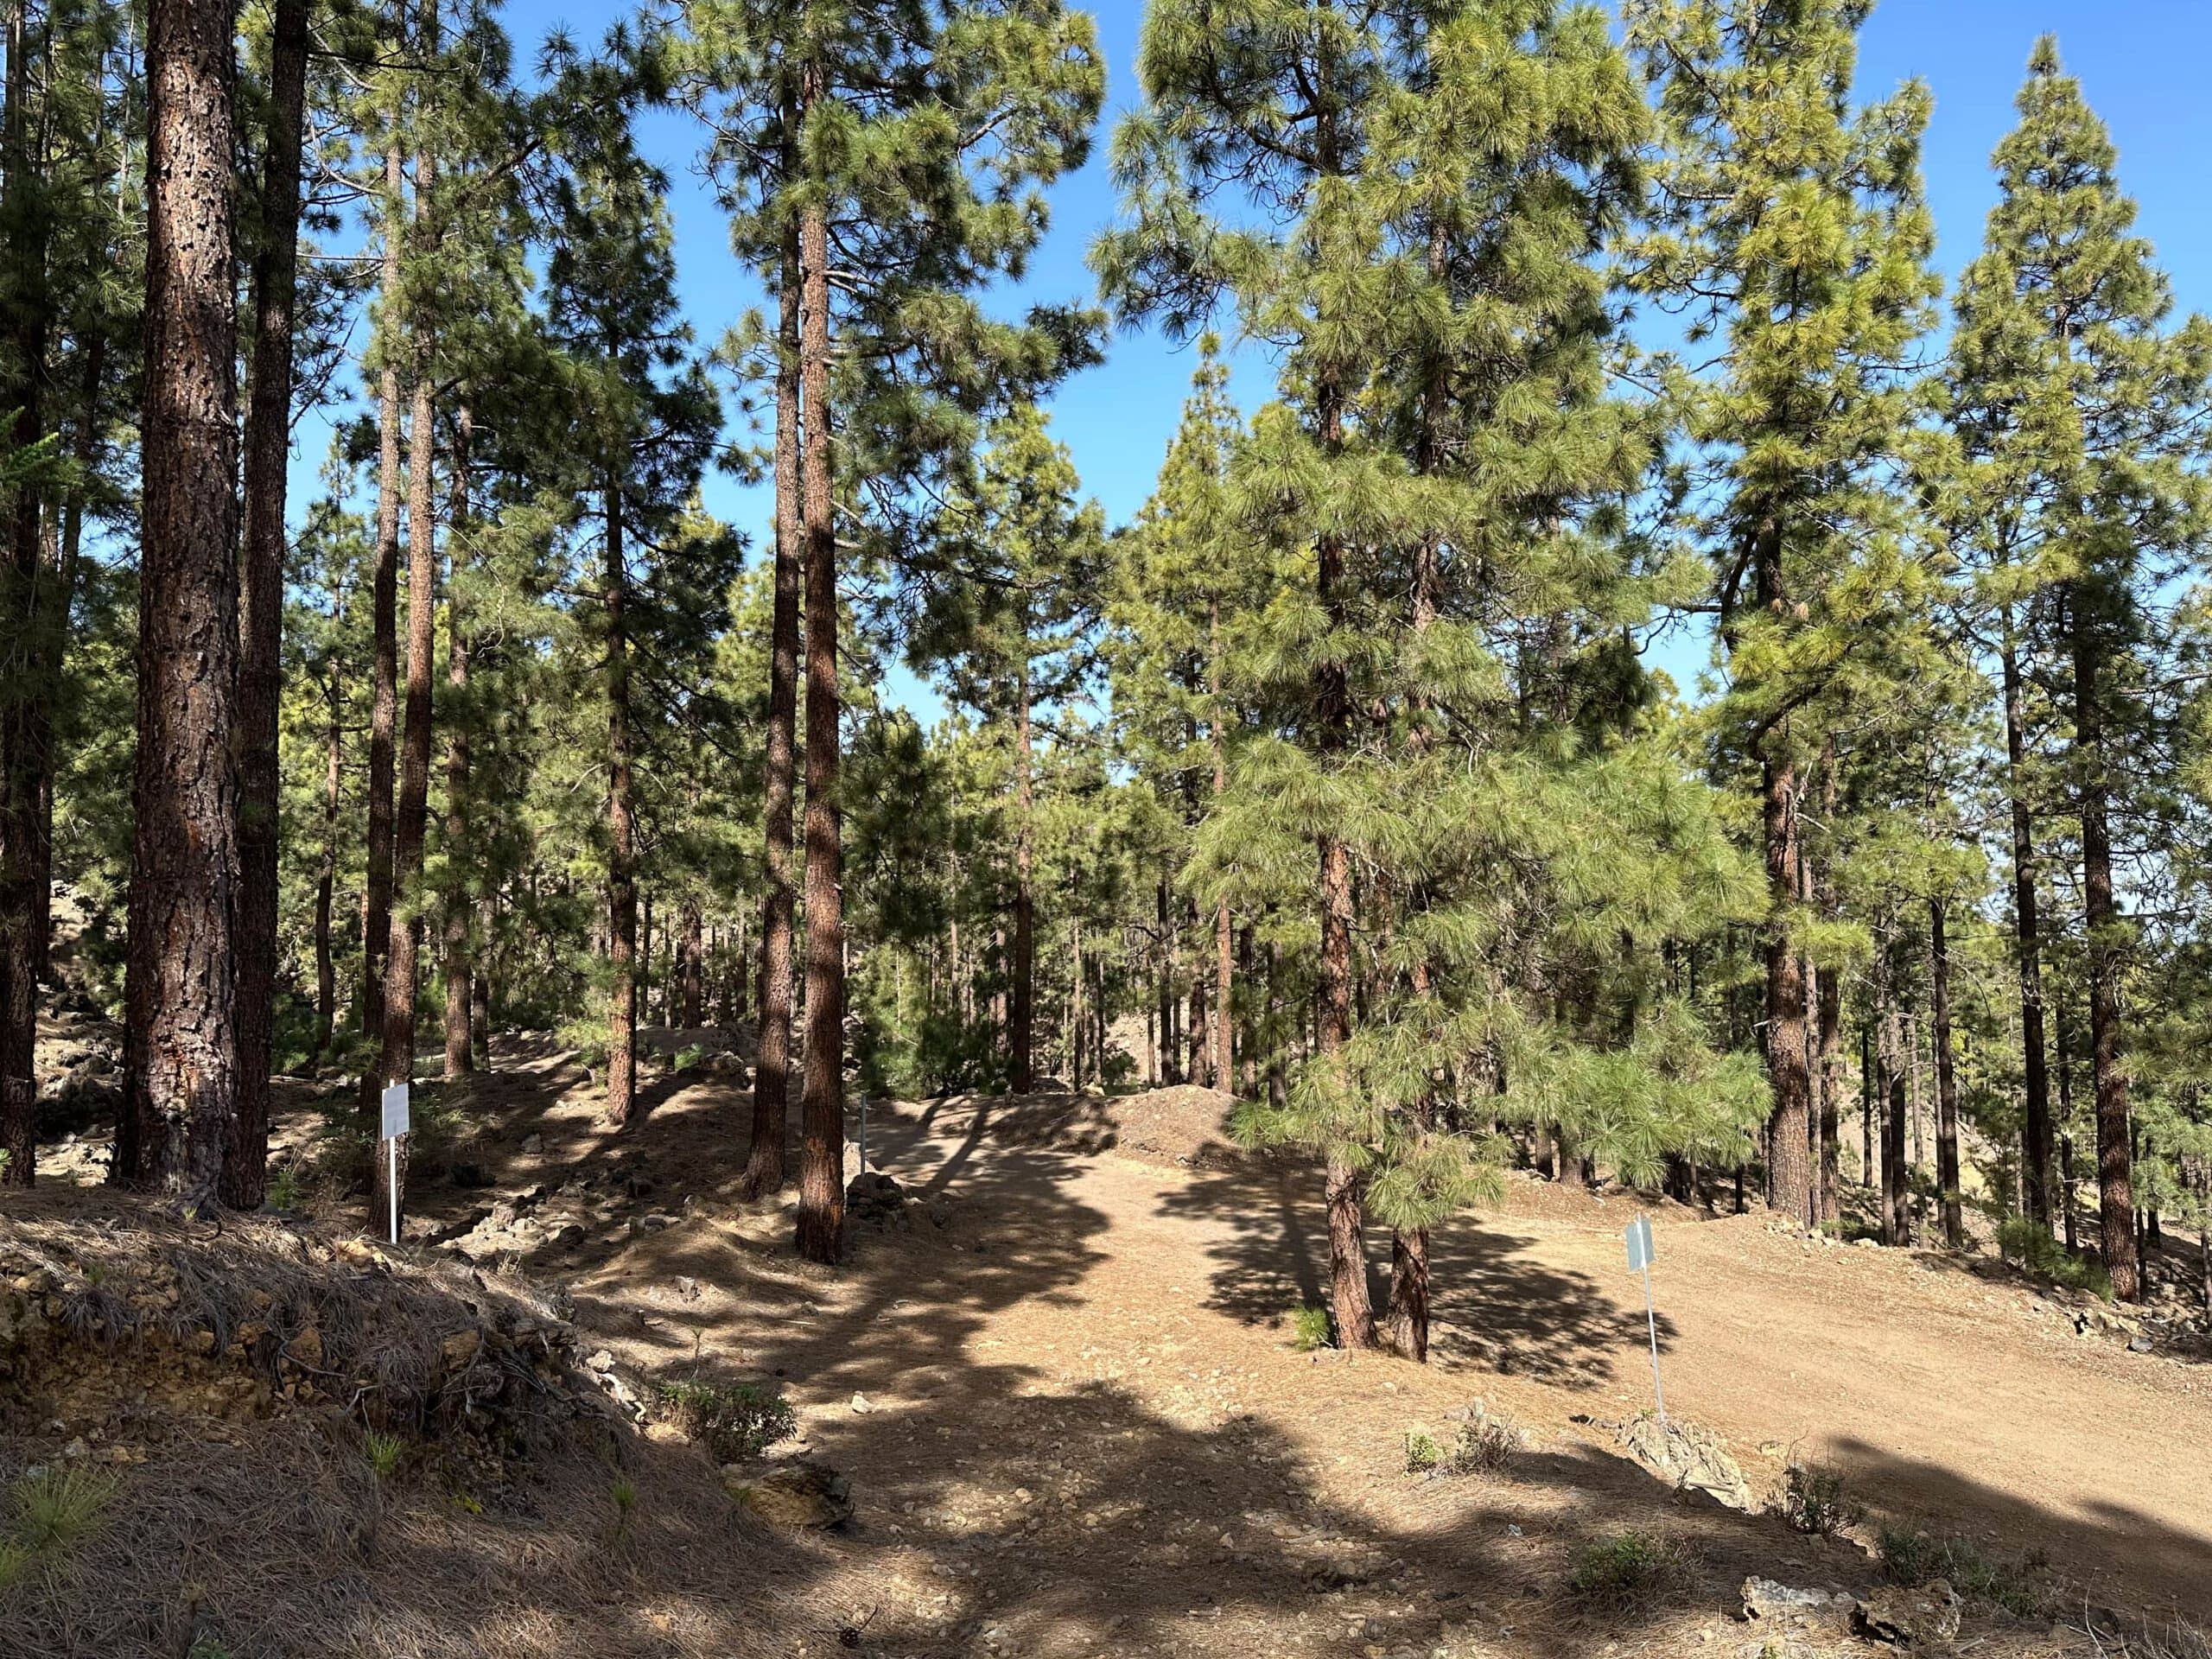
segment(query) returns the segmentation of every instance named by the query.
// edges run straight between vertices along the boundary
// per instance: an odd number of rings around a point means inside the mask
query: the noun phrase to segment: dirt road
[[[715,1083],[663,1088],[618,1154],[645,1190],[697,1194],[698,1207],[658,1230],[608,1226],[529,1265],[569,1277],[582,1325],[641,1372],[703,1365],[775,1379],[798,1402],[810,1449],[851,1475],[861,1509],[853,1534],[809,1541],[819,1583],[792,1618],[814,1638],[881,1654],[1657,1654],[1740,1637],[1734,1590],[1746,1574],[1861,1590],[1878,1577],[1863,1548],[1670,1495],[1584,1419],[1622,1419],[1649,1402],[1641,1290],[1619,1258],[1631,1205],[1518,1185],[1504,1210],[1439,1236],[1435,1363],[1297,1353],[1286,1315],[1319,1297],[1325,1245],[1312,1180],[1297,1170],[1180,1166],[1083,1109],[963,1101],[872,1111],[870,1148],[910,1195],[903,1226],[856,1228],[852,1262],[835,1276],[791,1261],[785,1214],[719,1205],[741,1158],[742,1096]],[[2105,1603],[2212,1613],[2212,1371],[2081,1337],[2055,1304],[1910,1257],[1787,1238],[1753,1217],[1708,1223],[1662,1211],[1656,1276],[1669,1407],[1726,1436],[1756,1489],[1771,1488],[1791,1452],[1835,1462],[1876,1516],[1969,1535],[1998,1557],[2037,1551]],[[1592,1618],[1563,1589],[1581,1552],[1629,1529],[1672,1533],[1697,1553],[1700,1586],[1684,1604]],[[1408,1430],[1450,1440],[1453,1414],[1478,1400],[1520,1421],[1532,1443],[1503,1478],[1423,1481],[1404,1472]],[[619,1151],[551,1076],[531,1109],[549,1170]],[[1998,1624],[1977,1632],[1987,1654],[2069,1651],[2050,1627]]]

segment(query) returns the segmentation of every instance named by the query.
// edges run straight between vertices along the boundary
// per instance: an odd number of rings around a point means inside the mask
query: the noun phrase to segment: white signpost
[[[1648,1330],[1659,1423],[1663,1430],[1666,1418],[1656,1333],[1656,1315],[1653,1309],[1649,1270],[1654,1254],[1651,1226],[1648,1216],[1640,1215],[1624,1231],[1629,1269],[1641,1273],[1646,1294]]]
[[[399,1184],[397,1155],[399,1138],[408,1133],[410,1125],[410,1085],[404,1081],[388,1085],[382,1092],[380,1134],[387,1147],[390,1242],[396,1245],[399,1243]]]

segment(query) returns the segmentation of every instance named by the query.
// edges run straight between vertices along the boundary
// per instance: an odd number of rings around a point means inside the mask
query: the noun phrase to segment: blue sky
[[[2204,84],[2212,62],[2212,6],[2202,0],[1883,0],[1861,36],[1860,94],[1873,97],[1916,75],[1932,87],[1935,108],[1925,153],[1942,269],[1954,274],[1976,250],[1993,194],[1988,155],[2014,119],[2012,102],[2035,36],[2055,31],[2067,65],[2111,129],[2120,149],[2121,180],[2141,207],[2140,226],[2173,277],[2181,308],[2212,310],[2212,216],[2203,207],[2212,162],[2212,103]],[[1113,523],[1126,520],[1143,502],[1179,416],[1192,364],[1190,353],[1153,334],[1118,335],[1105,364],[1071,379],[1053,402],[1052,425]],[[656,115],[648,123],[645,145],[671,176],[683,302],[702,341],[710,342],[761,295],[751,275],[729,257],[721,214],[696,168],[697,130],[677,115]],[[1091,294],[1084,251],[1115,213],[1103,134],[1090,162],[1053,191],[1052,227],[1020,286],[995,297],[1014,309],[1033,298],[1066,299]],[[548,31],[563,26],[587,44],[630,7],[608,0],[550,4],[512,0],[505,16],[523,63]],[[1137,100],[1134,67],[1141,6],[1136,0],[1109,0],[1093,9],[1108,68],[1107,121]],[[767,522],[766,496],[723,480],[709,487],[709,505],[760,542]],[[1248,355],[1237,363],[1234,391],[1249,408],[1268,395],[1266,366]],[[320,435],[308,435],[296,477],[306,485],[321,459]],[[893,693],[926,710],[933,702],[901,676]],[[1693,661],[1669,664],[1686,682]]]

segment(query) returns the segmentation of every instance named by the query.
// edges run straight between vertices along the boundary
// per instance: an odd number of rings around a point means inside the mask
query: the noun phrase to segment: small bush
[[[796,1431],[797,1420],[791,1404],[781,1395],[753,1384],[726,1385],[696,1377],[660,1383],[655,1389],[663,1419],[689,1440],[705,1446],[718,1463],[734,1462],[752,1456]]]
[[[1326,1308],[1310,1305],[1299,1307],[1293,1314],[1292,1324],[1294,1345],[1301,1352],[1312,1351],[1332,1344],[1331,1317]]]
[[[1452,1471],[1462,1474],[1494,1473],[1526,1446],[1527,1436],[1510,1418],[1491,1415],[1478,1406],[1473,1416],[1459,1427],[1452,1458]]]
[[[1878,1554],[1885,1574],[1897,1583],[1914,1587],[1940,1578],[1962,1596],[1992,1604],[2017,1618],[2034,1618],[2050,1611],[2050,1594],[2038,1579],[2038,1561],[2033,1558],[2010,1563],[1988,1555],[1969,1540],[1954,1535],[1938,1537],[1913,1528],[1884,1527],[1878,1539]]]
[[[72,1467],[66,1470],[48,1469],[26,1476],[16,1484],[16,1541],[33,1554],[65,1549],[96,1531],[117,1484],[112,1478],[86,1467]]]
[[[2000,1255],[2033,1276],[2063,1287],[2094,1294],[2106,1300],[2113,1300],[2109,1280],[2101,1265],[2092,1258],[2069,1255],[2047,1229],[2030,1217],[2015,1216],[2000,1222],[1997,1235]]]
[[[1568,1581],[1571,1596],[1587,1612],[1611,1617],[1643,1614],[1688,1599],[1696,1589],[1695,1558],[1690,1548],[1680,1539],[1663,1533],[1629,1530],[1591,1542],[1579,1555]]]
[[[1786,1471],[1784,1489],[1772,1508],[1793,1529],[1813,1536],[1834,1536],[1864,1518],[1864,1508],[1848,1496],[1844,1474],[1832,1466],[1791,1464]]]
[[[1408,1430],[1405,1436],[1407,1473],[1420,1473],[1435,1471],[1443,1461],[1443,1452],[1435,1440],[1423,1430]]]
[[[295,1166],[288,1164],[276,1170],[270,1178],[265,1194],[266,1202],[270,1208],[283,1211],[297,1210],[302,1192],[300,1173]]]
[[[671,1069],[676,1072],[685,1072],[701,1065],[709,1056],[709,1051],[704,1044],[695,1043],[685,1046],[675,1054]]]
[[[397,1435],[372,1429],[364,1437],[364,1451],[372,1473],[380,1483],[389,1479],[397,1472],[404,1454],[404,1445]]]

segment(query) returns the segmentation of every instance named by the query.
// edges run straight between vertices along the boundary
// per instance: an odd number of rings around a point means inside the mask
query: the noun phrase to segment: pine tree
[[[238,1208],[258,1208],[265,1183],[278,925],[279,753],[287,470],[289,458],[299,232],[310,14],[309,0],[277,0],[271,11],[268,91],[251,289],[253,327],[245,429],[239,673],[240,910],[237,927],[238,1102],[235,1140],[225,1168],[224,1201]]]
[[[1104,529],[1097,505],[1078,502],[1077,474],[1065,449],[1052,440],[1042,410],[1021,402],[990,424],[974,498],[953,504],[934,570],[919,573],[924,587],[907,644],[918,665],[938,664],[955,701],[971,708],[1008,739],[1013,875],[1008,1033],[1009,1087],[1020,1093],[1035,1088],[1034,1025],[1038,836],[1038,729],[1064,723],[1067,703],[1082,691],[1091,669]]]
[[[194,1209],[215,1202],[233,1132],[238,1087],[238,1039],[233,959],[238,880],[237,669],[238,656],[236,466],[238,445],[232,191],[232,41],[225,10],[158,0],[149,12],[147,73],[149,107],[146,359],[142,447],[143,488],[135,844],[130,898],[125,1096],[115,1166],[123,1178],[175,1194]]]
[[[1854,640],[1854,621],[1889,607],[1878,588],[1847,579],[1858,544],[1896,530],[1895,471],[1916,412],[1910,353],[1928,327],[1937,284],[1927,268],[1933,232],[1921,194],[1917,156],[1929,99],[1917,83],[1853,111],[1859,0],[1812,0],[1777,9],[1751,0],[1636,0],[1626,9],[1629,35],[1657,82],[1665,146],[1656,223],[1638,250],[1643,287],[1682,316],[1692,343],[1718,337],[1726,346],[1709,377],[1688,390],[1688,433],[1705,461],[1683,479],[1695,531],[1715,564],[1719,631],[1728,659],[1730,745],[1756,772],[1771,910],[1766,934],[1764,1040],[1774,1100],[1769,1131],[1768,1198],[1777,1211],[1808,1225],[1818,1224],[1802,931],[1803,782],[1826,725],[1816,702]]]
[[[2029,1036],[2028,1157],[2040,1218],[2049,1218],[2049,1100],[2040,1099],[2041,957],[2020,685],[2024,647],[2015,616],[2031,611],[2053,670],[2066,681],[2073,734],[2068,771],[2079,829],[2088,974],[2088,1021],[2099,1158],[2101,1250],[2116,1294],[2132,1300],[2139,1294],[2120,999],[2131,931],[2115,893],[2113,817],[2131,816],[2138,789],[2122,751],[2143,744],[2157,591],[2173,564],[2202,537],[2212,505],[2202,477],[2202,416],[2212,381],[2212,325],[2195,317],[2171,331],[2171,288],[2133,229],[2135,207],[2119,189],[2110,140],[2046,36],[2036,46],[2018,105],[2022,120],[1995,152],[2001,199],[1991,213],[1984,249],[1961,281],[1951,416],[1965,465],[1959,505],[1963,542],[1978,557],[2004,660],[2019,975]]]

